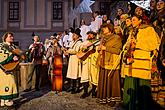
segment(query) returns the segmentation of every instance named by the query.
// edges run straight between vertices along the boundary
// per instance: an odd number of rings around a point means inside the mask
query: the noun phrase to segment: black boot
[[[76,92],[76,79],[73,79],[73,89],[71,90],[71,94],[75,94]]]
[[[29,89],[25,89],[24,92],[28,92],[31,91],[31,86]]]
[[[75,78],[74,89],[71,93],[72,94],[79,93],[80,91],[79,87],[80,89],[80,78],[76,79]]]
[[[88,92],[89,82],[85,82],[84,84],[83,82],[83,89],[84,91],[83,94],[79,97],[83,99],[89,96]]]
[[[96,98],[97,93],[96,92],[96,88],[97,86],[92,84],[92,98]]]
[[[66,92],[70,92],[73,91],[74,87],[73,82],[74,84],[73,79],[71,79],[70,82],[70,86],[66,91]]]

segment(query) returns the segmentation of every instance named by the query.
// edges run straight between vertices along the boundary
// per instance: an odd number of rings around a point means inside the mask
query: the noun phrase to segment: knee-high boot
[[[81,92],[80,91],[79,87],[80,89],[80,78],[73,80],[75,81],[74,86],[74,90],[70,93],[73,94]]]
[[[83,82],[83,91],[84,91],[82,95],[79,97],[83,99],[89,96],[88,92],[89,82],[85,82],[84,84]]]
[[[95,98],[97,93],[96,92],[96,88],[97,86],[92,84],[92,98]]]
[[[74,89],[74,82],[73,81],[75,80],[71,79],[70,80],[70,87],[65,91],[68,92],[75,90]]]

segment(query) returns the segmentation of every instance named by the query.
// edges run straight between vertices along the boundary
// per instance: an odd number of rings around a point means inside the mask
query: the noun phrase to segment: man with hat
[[[87,41],[84,41],[81,45],[80,49],[80,53],[82,52],[86,53],[90,52],[90,54],[86,59],[82,60],[81,59],[82,64],[81,77],[81,84],[82,82],[84,92],[83,93],[80,97],[81,98],[85,98],[89,96],[88,92],[89,82],[92,84],[92,88],[91,93],[92,93],[92,97],[95,97],[96,95],[96,89],[98,81],[98,69],[96,67],[96,60],[98,56],[98,52],[94,51],[97,49],[97,45],[99,41],[99,40],[96,39],[97,33],[96,33],[92,31],[88,31],[87,34]]]
[[[78,27],[74,32],[72,37],[73,41],[71,42],[68,50],[67,51],[64,47],[63,50],[65,50],[69,55],[69,63],[68,65],[67,76],[65,76],[71,80],[70,83],[70,88],[66,91],[70,92],[70,90],[72,94],[79,92],[80,76],[79,71],[80,73],[79,64],[80,66],[80,62],[76,55],[78,53],[82,40],[81,42],[80,37],[81,37],[80,32],[81,31]]]

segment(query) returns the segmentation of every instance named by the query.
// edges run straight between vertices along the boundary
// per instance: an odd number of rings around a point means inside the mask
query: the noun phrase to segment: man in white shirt
[[[98,11],[97,11],[93,13],[93,16],[95,19],[94,23],[95,21],[94,25],[95,23],[96,33],[100,31],[99,30],[102,24],[102,19],[101,14],[100,16]]]

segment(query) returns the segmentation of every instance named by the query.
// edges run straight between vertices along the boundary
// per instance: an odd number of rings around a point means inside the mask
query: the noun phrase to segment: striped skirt
[[[120,81],[120,77],[119,70],[114,70],[109,74],[111,75],[108,75],[110,71],[111,70],[103,69],[105,68],[100,68],[99,77],[98,87],[97,94],[97,100],[101,103],[119,102],[121,101],[121,92]]]

